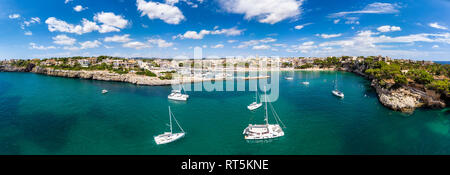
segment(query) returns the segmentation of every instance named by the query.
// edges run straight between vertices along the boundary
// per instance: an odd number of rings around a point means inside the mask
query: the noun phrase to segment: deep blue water
[[[46,76],[29,73],[0,73],[0,154],[173,154],[227,154],[274,154],[279,155],[302,154],[450,154],[450,113],[443,110],[432,110],[420,109],[411,115],[404,114],[387,109],[378,102],[374,91],[367,80],[350,73],[338,73],[338,86],[345,94],[345,99],[339,99],[331,95],[336,76],[336,72],[283,72],[281,77],[294,76],[294,80],[287,80],[280,78],[280,94],[278,100],[272,103],[280,117],[287,126],[284,137],[266,142],[248,142],[243,139],[242,131],[250,123],[263,123],[263,108],[255,112],[248,111],[245,107],[253,101],[254,92],[187,92],[191,97],[188,102],[171,102],[166,99],[172,87],[164,86],[140,86],[124,83],[97,81]],[[186,137],[176,142],[166,145],[156,145],[153,140],[153,136],[168,130],[168,116],[167,108],[169,106],[187,133]],[[299,83],[306,80],[310,82],[309,87]],[[108,89],[109,93],[104,95],[100,93],[102,89]]]

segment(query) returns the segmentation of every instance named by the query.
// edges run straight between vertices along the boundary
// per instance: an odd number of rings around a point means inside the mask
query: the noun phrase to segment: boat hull
[[[178,101],[187,101],[189,97],[190,96],[186,95],[174,94],[176,95],[172,94],[168,96],[168,99]]]
[[[277,124],[271,124],[269,125],[250,125],[244,130],[243,134],[246,135],[243,137],[247,140],[257,140],[272,139],[284,136],[284,132],[281,127]]]
[[[154,137],[154,139],[157,145],[165,144],[173,142],[182,138],[185,136],[185,133],[166,133]]]
[[[256,104],[258,103],[254,103],[250,104],[247,108],[252,111],[257,109],[261,107],[262,105],[262,103]]]
[[[338,91],[334,90],[333,92],[332,90],[332,94],[338,97],[343,98],[344,98],[344,94]]]

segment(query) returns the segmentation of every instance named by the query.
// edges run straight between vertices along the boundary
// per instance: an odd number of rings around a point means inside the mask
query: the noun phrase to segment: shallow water
[[[248,142],[243,138],[242,131],[249,123],[263,123],[264,110],[261,108],[255,112],[247,111],[246,106],[254,100],[254,92],[188,92],[190,98],[188,102],[176,102],[168,101],[167,96],[172,88],[168,86],[140,86],[124,83],[62,78],[26,73],[0,73],[0,154],[183,154],[212,154],[216,155],[253,154],[273,154],[277,155],[304,154],[450,154],[450,128],[449,113],[442,110],[418,110],[411,116],[387,109],[378,102],[374,91],[367,80],[350,73],[338,73],[338,87],[346,94],[343,100],[332,96],[336,72],[315,72],[299,71],[297,72],[282,72],[280,80],[280,95],[277,101],[272,103],[281,119],[287,126],[284,137],[264,142]],[[183,128],[187,133],[185,138],[167,145],[156,145],[152,137],[168,130],[168,113],[167,109],[169,105]],[[294,76],[294,80],[284,80],[284,76]],[[101,94],[101,89],[109,89],[109,94]],[[306,80],[311,84],[306,86],[300,83]]]

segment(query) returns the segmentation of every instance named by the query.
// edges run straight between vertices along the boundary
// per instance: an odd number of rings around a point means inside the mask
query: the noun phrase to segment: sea
[[[286,136],[270,140],[256,141],[248,141],[244,139],[243,130],[250,124],[264,124],[265,107],[250,112],[246,107],[255,100],[255,93],[248,86],[242,91],[186,91],[191,96],[187,102],[176,102],[168,100],[167,96],[172,90],[172,86],[141,86],[125,83],[55,77],[29,73],[0,73],[0,155],[7,155],[240,155],[384,155],[389,154],[414,155],[429,154],[446,155],[450,154],[450,109],[418,109],[412,114],[406,114],[388,109],[379,102],[376,94],[369,81],[352,73],[328,71],[285,71],[277,75],[279,92],[278,98],[270,103],[287,128],[283,128]],[[168,106],[186,133],[185,137],[169,144],[156,145],[153,136],[169,131]],[[331,92],[337,85],[338,89],[345,93],[345,98],[341,99],[333,96]],[[273,113],[269,106],[269,122],[274,123]],[[102,94],[102,89],[107,89],[110,93]],[[217,81],[216,83],[231,83],[227,81]],[[179,132],[178,127],[174,126],[174,132]],[[301,84],[308,80],[309,85]],[[293,76],[293,80],[284,79]],[[259,94],[264,94],[260,87]]]

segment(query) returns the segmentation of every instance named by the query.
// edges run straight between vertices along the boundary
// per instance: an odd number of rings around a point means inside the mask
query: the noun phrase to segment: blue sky
[[[42,0],[3,0],[0,4],[0,59],[23,58],[39,58],[73,56],[87,56],[108,55],[128,57],[149,57],[180,58],[193,57],[193,47],[202,47],[204,57],[247,56],[333,56],[352,55],[356,56],[385,55],[395,58],[404,58],[424,60],[450,60],[450,0],[383,1],[361,0],[208,0]]]

